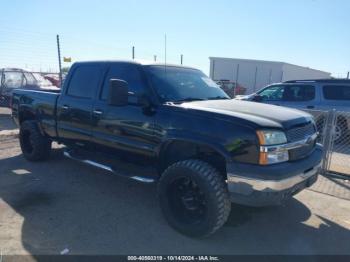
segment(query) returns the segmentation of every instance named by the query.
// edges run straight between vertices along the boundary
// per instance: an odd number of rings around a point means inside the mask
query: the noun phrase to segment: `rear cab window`
[[[77,98],[88,99],[93,99],[97,90],[101,79],[102,73],[102,69],[100,65],[96,64],[90,64],[92,65],[86,64],[88,65],[78,65],[74,70],[71,78],[69,82],[67,92],[66,90],[66,95]]]
[[[326,100],[343,100],[350,101],[350,85],[326,85],[324,86],[323,87],[323,95]]]

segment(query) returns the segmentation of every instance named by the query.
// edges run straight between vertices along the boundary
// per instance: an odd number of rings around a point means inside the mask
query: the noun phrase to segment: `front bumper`
[[[284,163],[268,166],[232,163],[227,164],[227,178],[228,188],[231,197],[231,201],[240,204],[255,206],[259,206],[278,205],[289,199],[294,195],[303,189],[312,185],[317,180],[317,176],[321,169],[323,149],[318,144],[312,154],[305,158],[297,161]]]

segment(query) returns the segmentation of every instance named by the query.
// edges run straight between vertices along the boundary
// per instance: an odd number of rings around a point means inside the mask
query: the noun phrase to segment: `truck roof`
[[[350,83],[350,79],[307,79],[305,80],[291,80],[283,82],[284,83],[315,83]]]
[[[122,63],[139,64],[137,65],[147,66],[151,65],[158,66],[177,67],[191,69],[198,70],[197,68],[186,66],[175,64],[166,63],[166,64],[162,62],[155,62],[147,60],[136,59],[134,60],[103,60],[83,61],[77,62],[74,64],[91,64],[110,63],[118,63],[116,62]]]

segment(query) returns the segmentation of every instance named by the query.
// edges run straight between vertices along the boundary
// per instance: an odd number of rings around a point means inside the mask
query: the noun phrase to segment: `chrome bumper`
[[[271,192],[282,191],[291,188],[300,183],[319,173],[321,168],[322,162],[320,164],[311,169],[306,172],[298,174],[288,178],[280,180],[264,180],[253,178],[255,179],[244,177],[238,176],[233,174],[229,174],[227,182],[229,185],[230,192],[241,194],[249,195],[254,191]]]

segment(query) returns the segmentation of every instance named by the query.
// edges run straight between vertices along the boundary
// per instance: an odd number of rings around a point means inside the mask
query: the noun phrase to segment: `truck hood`
[[[312,121],[312,116],[305,112],[299,110],[278,106],[246,101],[234,100],[210,100],[206,101],[200,101],[183,103],[180,106],[187,109],[200,110],[198,111],[209,112],[234,118],[239,118],[253,123],[261,127],[281,128],[286,130],[298,125],[304,124],[308,122]]]

